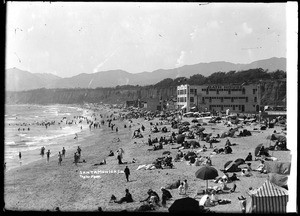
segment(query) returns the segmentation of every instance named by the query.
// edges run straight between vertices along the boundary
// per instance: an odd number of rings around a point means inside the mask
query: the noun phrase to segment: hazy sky
[[[173,68],[188,64],[194,64],[202,62],[225,61],[236,63],[249,63],[253,61],[274,57],[286,57],[286,4],[254,3],[250,4],[226,3],[211,3],[207,5],[200,5],[196,3],[101,3],[92,2],[84,3],[75,2],[71,3],[65,2],[40,3],[30,2],[7,2],[7,19],[6,68],[15,67],[35,73],[52,73],[62,77],[68,77],[83,73],[89,73],[117,69],[121,69],[133,73]]]

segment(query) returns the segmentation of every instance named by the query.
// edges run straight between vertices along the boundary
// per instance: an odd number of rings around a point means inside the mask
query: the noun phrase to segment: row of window
[[[248,97],[203,97],[202,100],[203,103],[205,103],[205,99],[208,99],[210,103],[211,101],[212,103],[212,99],[220,99],[222,103],[224,100],[225,99],[231,99],[231,102],[234,102],[235,99],[245,99],[245,102],[248,102]],[[254,97],[254,102],[257,102],[257,97]]]
[[[222,99],[220,100],[225,99],[246,99],[249,97],[204,97],[202,98],[209,99]]]
[[[233,89],[235,88],[231,89],[232,88],[226,89],[211,89],[203,88],[202,91],[239,91],[246,90],[244,88],[242,89],[243,88],[239,89]]]

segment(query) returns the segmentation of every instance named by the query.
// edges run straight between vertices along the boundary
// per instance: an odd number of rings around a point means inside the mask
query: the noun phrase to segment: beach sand
[[[119,211],[123,210],[132,211],[141,205],[140,200],[147,198],[148,189],[153,189],[161,196],[160,188],[179,179],[182,180],[187,179],[189,185],[188,196],[193,197],[200,201],[201,196],[196,193],[206,188],[206,181],[195,178],[195,172],[201,167],[187,165],[186,161],[174,162],[175,169],[136,170],[139,165],[152,163],[157,157],[161,157],[163,151],[169,150],[174,159],[178,149],[171,149],[179,145],[164,145],[164,149],[156,151],[148,151],[147,139],[150,132],[150,123],[142,119],[133,119],[132,128],[124,128],[124,124],[129,125],[128,121],[113,121],[119,129],[118,133],[109,129],[106,122],[101,131],[96,131],[78,141],[75,146],[80,145],[82,150],[82,159],[86,159],[86,163],[79,163],[77,168],[73,162],[74,150],[67,151],[66,157],[62,162],[62,166],[58,166],[58,157],[52,157],[49,164],[44,160],[37,161],[5,172],[5,189],[4,194],[5,208],[11,210],[34,210],[43,211],[48,210],[53,211],[57,206],[62,211],[97,211],[99,206],[105,211]],[[219,176],[223,176],[221,170],[227,161],[246,157],[250,151],[253,155],[257,144],[264,143],[267,147],[271,141],[265,138],[275,130],[280,131],[282,129],[278,127],[259,132],[254,131],[250,137],[230,138],[231,143],[239,144],[232,147],[234,153],[223,155],[213,155],[211,164],[218,170]],[[243,196],[249,198],[246,193],[249,187],[257,188],[262,185],[268,175],[254,172],[252,177],[242,177],[237,173],[241,181],[236,181],[237,188],[235,192],[230,194],[220,194],[218,198],[231,200],[230,204],[209,207],[212,211],[230,213],[241,213],[240,206],[237,197]],[[109,150],[115,151],[121,147],[125,150],[123,161],[131,162],[134,157],[138,162],[118,165],[116,156],[108,157]],[[124,196],[127,187],[134,198],[134,203],[109,203],[112,193],[119,199]],[[222,124],[210,124],[204,127],[206,133],[220,134],[229,129]],[[270,153],[280,161],[291,162],[291,151],[271,151]],[[184,197],[178,194],[178,189],[169,190],[173,197],[167,204],[167,208],[161,207],[155,210],[161,212],[167,212],[169,207],[176,199]],[[101,173],[99,178],[82,178],[83,173],[89,171],[114,171],[118,173]],[[132,139],[133,130],[141,127],[142,123],[147,129],[142,133],[145,138]],[[127,183],[123,170],[128,165],[131,174]],[[151,134],[152,138],[168,135],[171,133],[157,133]],[[215,144],[213,146],[224,147],[226,138]],[[97,163],[106,158],[107,164],[99,166],[92,166]],[[256,168],[260,161],[252,161],[252,168]],[[201,155],[209,155],[213,149],[209,149]],[[177,128],[172,130],[171,125],[166,125],[169,130],[177,132]],[[209,186],[218,185],[210,179]],[[207,143],[201,140],[200,144],[209,147]],[[121,142],[113,142],[116,137],[120,138]],[[191,117],[183,120],[192,121]],[[251,131],[253,127],[246,126]],[[232,182],[227,185],[232,188]],[[151,122],[158,122],[157,118]],[[190,150],[185,148],[184,152]]]

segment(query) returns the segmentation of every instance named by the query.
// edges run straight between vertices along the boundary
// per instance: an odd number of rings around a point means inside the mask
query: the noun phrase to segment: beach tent
[[[268,147],[267,149],[262,143],[260,144],[255,148],[254,155],[257,156],[258,156],[258,154],[262,146],[264,146],[265,148],[264,147],[264,152],[268,153]]]
[[[236,164],[236,165],[240,166],[238,165],[245,164],[245,160],[241,158],[239,158],[234,161]]]
[[[258,189],[249,191],[248,193],[251,197],[249,204],[247,202],[248,207],[253,210],[252,211],[247,213],[286,213],[286,208],[288,200],[288,192],[287,190],[272,183],[268,180],[266,180],[264,184],[259,188]]]
[[[237,172],[241,171],[241,168],[239,168],[237,163],[233,161],[230,162],[229,160],[226,164],[225,162],[224,168],[224,172]]]
[[[274,173],[269,173],[268,176],[269,181],[274,184],[281,187],[286,187],[287,185],[288,177],[289,176],[280,174]]]
[[[273,173],[289,175],[290,173],[291,166],[291,162],[284,162],[270,161],[266,161],[265,164],[265,168],[268,174],[269,173]]]

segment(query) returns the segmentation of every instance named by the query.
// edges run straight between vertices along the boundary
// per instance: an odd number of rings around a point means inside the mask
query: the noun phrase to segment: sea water
[[[5,156],[6,168],[9,169],[35,161],[42,159],[46,160],[46,153],[50,148],[51,156],[56,155],[62,150],[63,145],[67,151],[76,145],[75,133],[79,134],[83,131],[89,129],[86,120],[82,120],[82,123],[79,123],[79,119],[74,117],[81,116],[89,117],[89,111],[83,108],[74,106],[54,105],[49,105],[45,106],[39,105],[6,105],[5,108]],[[50,122],[55,120],[55,124],[46,127],[37,123]],[[41,157],[40,152],[42,146],[46,148],[44,158]],[[72,121],[77,123],[70,124],[66,124],[66,122]],[[22,155],[21,160],[19,160],[19,151]]]

